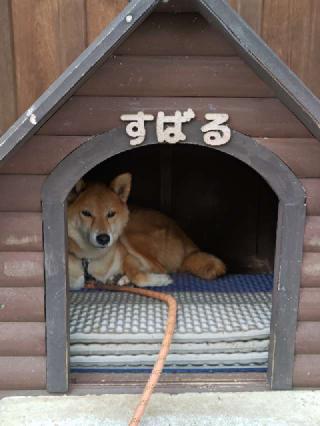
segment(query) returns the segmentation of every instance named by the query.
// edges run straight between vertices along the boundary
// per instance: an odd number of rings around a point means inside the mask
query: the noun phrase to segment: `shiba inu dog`
[[[194,244],[172,219],[157,211],[138,208],[128,208],[127,202],[131,188],[131,176],[128,172],[120,175],[113,180],[109,186],[103,183],[92,183],[87,185],[82,181],[78,182],[71,195],[68,207],[69,272],[70,289],[81,289],[85,283],[83,262],[84,258],[87,265],[87,272],[96,279],[105,283],[117,276],[122,276],[118,283],[120,285],[132,283],[139,287],[150,286],[162,286],[170,284],[172,280],[169,274],[173,272],[187,272],[204,279],[212,279],[224,274],[226,270],[224,263],[215,256],[200,251],[198,247]]]

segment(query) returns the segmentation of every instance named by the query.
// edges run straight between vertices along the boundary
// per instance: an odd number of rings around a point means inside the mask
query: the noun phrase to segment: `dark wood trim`
[[[69,365],[69,320],[68,297],[67,239],[67,225],[64,205],[54,202],[50,203],[47,196],[43,206],[43,232],[45,251],[45,287],[46,321],[47,359],[47,388],[49,392],[66,392],[68,389]]]
[[[277,232],[274,274],[274,282],[271,327],[271,336],[269,350],[269,364],[268,375],[272,389],[291,389],[294,360],[294,349],[296,334],[302,261],[305,217],[305,211],[306,211],[304,199],[299,203],[289,203],[285,204],[280,198],[279,202]]]
[[[224,392],[230,391],[234,392],[241,391],[261,391],[270,389],[267,380],[266,374],[262,373],[233,373],[230,381],[230,373],[223,373],[209,374],[180,373],[176,374],[162,374],[159,382],[154,392],[174,393],[199,392],[210,392],[215,391]],[[71,375],[70,392],[81,392],[85,389],[94,389],[94,393],[141,393],[149,376],[148,374],[117,374],[73,373]]]
[[[163,374],[160,379],[159,383],[155,389],[155,393],[168,393],[173,394],[191,392],[232,392],[255,391],[267,391],[271,389],[267,381],[266,373],[233,373],[230,381],[230,374],[178,374]],[[148,374],[95,374],[75,373],[71,375],[71,381],[68,395],[85,395],[92,394],[96,395],[109,394],[139,394],[143,389],[148,378]],[[0,391],[0,398],[16,396],[40,396],[51,395],[46,390],[10,390]]]
[[[279,221],[278,221],[272,320],[272,335],[269,358],[269,379],[273,389],[288,389],[292,387],[294,347],[297,317],[305,214],[305,194],[300,182],[291,171],[278,157],[249,137],[233,131],[231,140],[228,144],[215,148],[234,157],[250,166],[266,180],[279,199]],[[77,181],[87,172],[103,161],[129,149],[140,149],[131,146],[123,128],[109,131],[86,142],[68,156],[58,165],[45,182],[42,195],[44,216],[44,232],[46,292],[48,372],[47,381],[48,390],[52,392],[65,392],[68,387],[69,334],[67,320],[67,295],[66,222],[65,201],[68,194]],[[185,126],[188,144],[198,145],[208,148],[201,139],[200,122],[194,121]],[[153,128],[148,126],[147,136],[143,146],[157,144]]]

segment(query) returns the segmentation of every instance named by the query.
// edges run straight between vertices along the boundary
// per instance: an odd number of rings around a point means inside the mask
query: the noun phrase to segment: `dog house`
[[[173,349],[172,361],[158,388],[171,391],[228,389],[232,390],[312,388],[320,387],[320,142],[320,102],[223,0],[171,1],[133,0],[91,45],[0,139],[1,168],[0,173],[0,388],[7,391],[32,390],[67,392],[70,383],[87,393],[90,386],[99,385],[100,392],[138,390],[145,380],[147,352],[158,343],[148,337],[161,333],[162,308],[136,300],[87,291],[70,294],[68,286],[66,199],[79,178],[108,180],[120,172],[129,171],[133,174],[132,201],[167,213],[181,225],[202,249],[221,256],[227,264],[229,274],[213,283],[194,282],[193,278],[177,276],[174,291],[182,308],[178,336],[182,336]],[[182,117],[180,142],[162,141],[158,131],[159,119],[176,115]],[[223,144],[216,144],[204,133],[211,116],[222,118],[230,140]],[[247,334],[230,343],[229,338],[211,341],[222,323],[223,332],[235,331],[240,323]],[[76,333],[86,335],[86,327],[97,335],[113,335],[114,340],[72,340]],[[142,133],[136,125],[130,128],[124,115],[137,116],[144,113]],[[132,342],[130,335],[145,320],[144,342]],[[104,313],[113,303],[114,317],[104,317]],[[130,355],[139,353],[138,363],[130,365]],[[249,333],[268,328],[268,335]],[[221,128],[208,128],[218,132],[213,139],[221,137]],[[127,357],[129,364],[116,362],[122,356]],[[251,345],[257,344],[253,353],[244,348]],[[239,349],[236,355],[228,350],[231,346]],[[241,362],[250,353],[251,361]],[[94,322],[98,317],[103,320],[97,326]],[[254,329],[245,322],[253,320]]]

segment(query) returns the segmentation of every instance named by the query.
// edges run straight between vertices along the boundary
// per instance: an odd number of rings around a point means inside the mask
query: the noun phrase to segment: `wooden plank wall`
[[[9,126],[15,120],[84,49],[99,33],[110,20],[127,4],[127,0],[43,0],[1,0],[0,23],[0,134],[4,132]],[[293,70],[300,76],[316,95],[320,97],[320,81],[318,77],[320,66],[320,49],[318,49],[318,40],[320,36],[320,3],[316,0],[228,0],[239,13],[267,42]]]
[[[305,255],[302,270],[302,283],[296,352],[295,386],[320,386],[319,306],[320,292],[320,146],[290,112],[279,103],[259,79],[253,79],[251,72],[235,55],[232,48],[215,33],[216,43],[212,43],[213,30],[189,14],[176,20],[158,14],[144,25],[144,29],[138,31],[115,53],[122,58],[121,67],[116,56],[104,66],[102,73],[109,76],[104,85],[102,96],[96,96],[96,86],[100,85],[99,72],[43,126],[41,130],[0,169],[0,301],[0,325],[8,331],[0,334],[0,388],[40,388],[45,386],[45,364],[43,274],[40,190],[45,177],[60,160],[88,137],[117,125],[121,113],[140,108],[156,112],[165,102],[169,110],[183,108],[187,101],[201,116],[213,103],[221,109],[229,112],[232,118],[231,126],[247,134],[257,137],[259,141],[280,156],[302,180],[308,195],[308,214],[305,243]],[[14,60],[7,62],[9,71],[0,79],[2,86],[5,77],[8,85],[10,70],[15,69],[17,88],[16,108],[20,113],[43,90],[101,29],[110,16],[105,0],[75,0],[61,1],[13,0],[7,3],[7,15],[12,17],[13,48],[8,41],[7,54],[13,51]],[[263,17],[271,3],[279,6],[284,0],[238,1],[232,3],[258,31],[273,36],[272,23],[268,26]],[[184,61],[184,87],[188,87],[188,100],[181,98],[181,78],[175,78],[175,68],[180,60]],[[218,86],[202,87],[208,67],[220,78]],[[161,95],[168,99],[159,99],[159,89],[147,84],[151,77],[161,85]],[[151,66],[160,62],[167,74],[156,74]],[[114,92],[114,86],[120,90],[122,81],[129,81],[128,76],[134,78],[119,92]],[[227,68],[232,84],[229,88],[223,77]],[[140,73],[132,72],[136,62],[140,61]],[[257,5],[258,15],[252,12],[248,4]],[[115,1],[113,14],[123,5]],[[316,10],[310,7],[303,13],[312,15]],[[145,86],[139,83],[139,75],[144,75]],[[179,27],[179,37],[169,32]],[[155,36],[154,27],[164,31]],[[193,78],[193,69],[199,72],[197,79]],[[247,85],[245,93],[240,92],[242,85]],[[15,314],[23,301],[23,310]],[[25,21],[30,27],[26,35]],[[298,1],[290,0],[289,3],[298,5]],[[40,28],[45,29],[46,37],[42,34]],[[298,6],[291,12],[298,14]],[[45,69],[52,66],[50,73]],[[30,18],[31,10],[35,19]],[[188,60],[180,57],[191,56]],[[32,8],[25,7],[30,2]],[[68,48],[64,40],[69,40]],[[165,19],[166,27],[161,24]]]

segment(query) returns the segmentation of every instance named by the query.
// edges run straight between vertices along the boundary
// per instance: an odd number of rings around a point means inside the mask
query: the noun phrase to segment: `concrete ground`
[[[170,395],[164,394],[157,394],[153,395],[143,420],[140,426],[207,426],[211,425],[224,426],[271,426],[320,425],[320,391],[296,391],[290,392],[211,393]],[[127,425],[139,397],[135,395],[105,395],[101,396],[66,396],[14,397],[6,398],[0,401],[0,425],[11,426],[38,426],[42,425],[61,426],[123,426]]]

